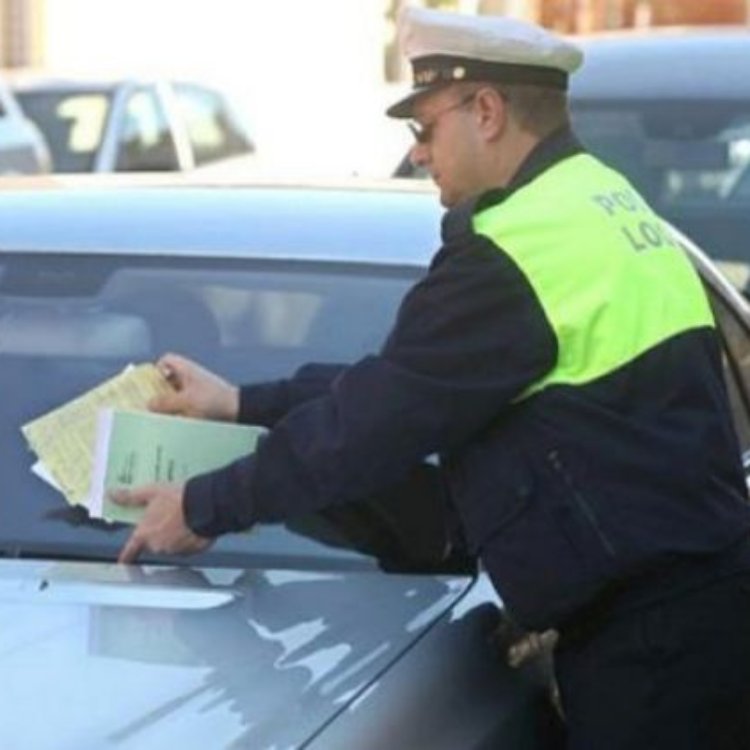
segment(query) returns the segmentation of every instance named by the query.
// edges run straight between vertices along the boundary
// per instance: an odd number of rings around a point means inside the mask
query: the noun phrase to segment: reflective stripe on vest
[[[584,384],[614,371],[665,340],[690,329],[714,326],[712,312],[697,273],[667,226],[650,208],[625,178],[586,153],[563,160],[498,204],[474,216],[474,232],[486,236],[513,259],[533,288],[557,337],[558,359],[552,370],[526,390],[521,398],[554,384]]]

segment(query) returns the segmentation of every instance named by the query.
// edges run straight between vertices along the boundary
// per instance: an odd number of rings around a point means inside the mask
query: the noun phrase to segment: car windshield
[[[750,229],[750,103],[734,101],[679,101],[663,100],[573,101],[572,113],[575,131],[588,149],[627,175],[660,213],[684,231],[721,263],[722,269],[738,287],[745,289],[750,273],[750,254],[744,249]]]
[[[0,555],[90,559],[114,559],[130,528],[90,521],[82,510],[65,504],[63,496],[32,472],[33,459],[19,427],[121,371],[127,364],[153,360],[165,351],[179,351],[203,363],[233,382],[255,382],[287,376],[307,362],[348,362],[379,347],[405,291],[419,273],[417,269],[359,264],[246,260],[22,253],[4,253],[0,265],[0,376],[5,396],[0,407],[2,498],[0,502]],[[319,517],[300,520],[290,527],[262,526],[248,533],[223,536],[203,558],[203,564],[242,565],[260,559],[272,565],[326,558],[326,565],[375,565],[366,538],[354,546],[340,525]]]
[[[54,172],[85,172],[94,170],[96,156],[101,145],[112,97],[111,92],[105,89],[55,89],[48,90],[24,89],[17,91],[17,98],[26,115],[34,122],[43,133],[50,149]]]

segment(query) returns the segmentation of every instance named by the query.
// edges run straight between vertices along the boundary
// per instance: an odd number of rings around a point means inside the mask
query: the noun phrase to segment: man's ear
[[[486,85],[478,90],[475,97],[475,111],[477,115],[479,127],[486,140],[493,141],[502,136],[508,126],[509,112],[507,101],[497,89]]]

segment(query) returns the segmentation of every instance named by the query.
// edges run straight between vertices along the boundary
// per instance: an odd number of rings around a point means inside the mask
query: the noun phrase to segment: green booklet
[[[168,482],[183,483],[193,476],[222,467],[254,451],[259,437],[266,432],[264,427],[189,418],[144,411],[128,411],[113,409],[102,409],[98,414],[91,487],[86,504],[92,517],[127,523],[137,523],[143,509],[119,506],[108,499],[107,493],[114,488],[131,488],[154,482]]]

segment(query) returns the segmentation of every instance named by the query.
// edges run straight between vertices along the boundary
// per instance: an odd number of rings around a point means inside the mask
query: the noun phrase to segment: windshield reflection
[[[192,667],[198,680],[178,698],[172,697],[148,714],[119,719],[112,737],[118,741],[134,740],[171,713],[186,709],[200,713],[207,722],[215,715],[234,716],[235,733],[231,740],[241,746],[271,746],[290,731],[303,734],[319,720],[318,709],[334,710],[372,678],[372,670],[396,654],[417,621],[420,629],[451,605],[468,584],[467,579],[408,578],[394,587],[394,579],[377,574],[354,579],[342,574],[272,571],[246,571],[221,584],[234,594],[230,602],[212,610],[156,609],[150,612],[99,606],[91,611],[89,655],[96,659],[136,661],[144,665],[133,673],[133,684],[142,683],[154,666]],[[150,571],[140,581],[155,586],[178,584],[206,587],[208,578],[197,571]]]
[[[66,506],[61,494],[31,471],[34,460],[19,427],[114,376],[129,364],[154,360],[165,351],[177,351],[206,364],[232,382],[252,382],[287,377],[306,362],[348,362],[378,347],[415,272],[357,265],[190,258],[5,253],[0,264],[0,385],[8,397],[0,404],[0,440],[4,448],[0,463],[4,480],[0,505],[0,555],[112,560],[125,541],[129,528],[90,520],[80,508]],[[307,565],[322,557],[344,567],[374,565],[372,558],[383,557],[385,564],[397,569],[400,542],[391,527],[378,520],[377,498],[356,512],[296,520],[288,527],[270,527],[224,537],[200,559],[204,564],[237,566],[244,562]],[[407,482],[402,489],[393,488],[394,497],[432,494],[433,489]]]

